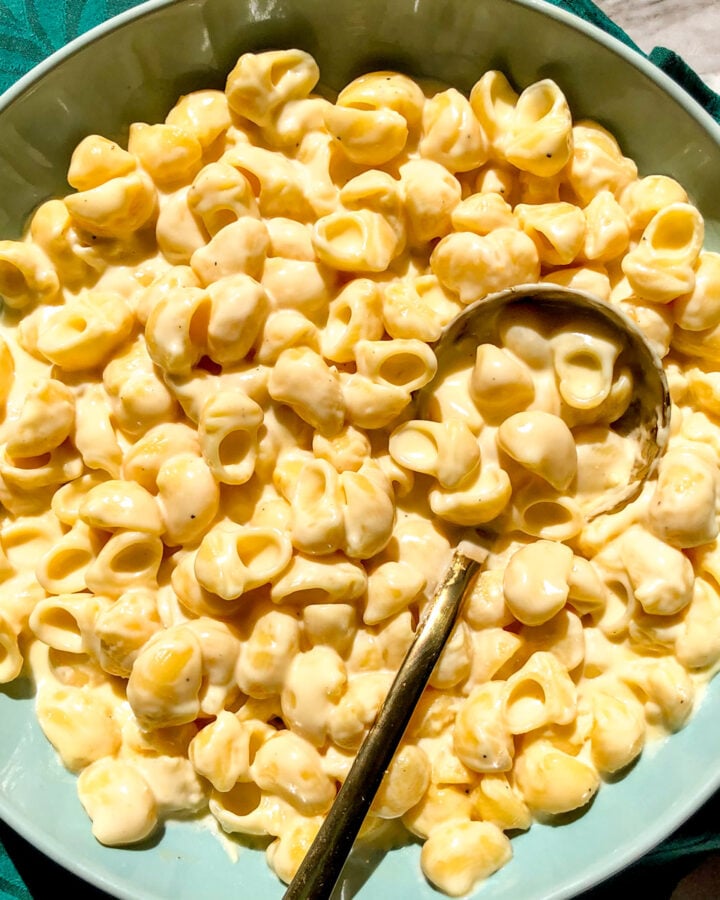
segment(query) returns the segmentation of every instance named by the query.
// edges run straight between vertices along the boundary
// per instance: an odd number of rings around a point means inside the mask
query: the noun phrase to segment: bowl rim
[[[547,0],[501,0],[504,2],[528,8],[552,18],[584,34],[621,57],[653,81],[668,94],[720,144],[720,125],[700,103],[676,81],[651,61],[640,49],[625,43],[599,26]],[[182,4],[193,0],[146,0],[100,23],[68,42],[32,68],[0,94],[0,114],[57,66],[74,55],[87,45],[132,21],[146,16],[165,7]]]
[[[623,60],[653,82],[674,100],[713,140],[720,151],[720,125],[692,95],[648,58],[643,51],[622,41],[599,26],[547,0],[497,0],[502,3],[528,8],[583,34]],[[552,900],[566,900],[607,880],[633,864],[667,838],[702,806],[720,787],[720,765],[703,786],[688,794],[668,809],[666,817],[649,823],[641,838],[618,850],[611,860],[605,859],[552,894]],[[97,24],[56,50],[0,93],[0,121],[5,110],[32,90],[49,73],[99,38],[109,35],[128,24],[168,7],[193,3],[197,0],[142,0],[144,1]],[[8,804],[0,790],[0,818],[16,833],[56,863],[90,884],[114,897],[135,900],[135,896],[122,885],[113,882],[84,863],[75,863],[72,868],[52,830],[39,831],[34,823],[26,821],[21,813]],[[701,715],[710,692],[716,693],[720,686],[709,683],[691,719]]]

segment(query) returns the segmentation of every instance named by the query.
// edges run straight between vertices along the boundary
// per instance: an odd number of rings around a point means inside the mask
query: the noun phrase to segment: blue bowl
[[[240,52],[277,46],[300,46],[317,57],[326,85],[340,87],[358,73],[380,65],[441,79],[465,90],[488,68],[501,68],[518,87],[547,76],[561,84],[576,117],[591,117],[608,126],[643,173],[670,173],[682,183],[706,220],[706,247],[720,251],[720,129],[680,87],[623,44],[557,8],[535,0],[169,0],[153,0],[82,36],[23,78],[0,99],[0,236],[17,237],[34,207],[47,197],[68,192],[64,178],[72,149],[88,131],[122,139],[132,121],[160,121],[175,99],[192,88],[221,86]],[[92,839],[89,822],[76,796],[75,778],[63,769],[35,721],[32,684],[23,680],[0,689],[0,816],[36,847],[80,877],[115,896],[129,900],[188,900],[203,897],[281,897],[284,889],[267,866],[264,854],[217,835],[207,824],[189,821],[170,822],[154,842],[134,849],[107,849]],[[620,781],[604,786],[586,813],[559,828],[540,824],[513,840],[514,859],[471,895],[482,899],[560,900],[586,890],[639,858],[687,819],[720,786],[720,681],[712,683],[688,726],[676,736],[647,747],[637,765]],[[412,845],[380,857],[353,861],[342,897],[438,898],[420,873],[418,846]]]

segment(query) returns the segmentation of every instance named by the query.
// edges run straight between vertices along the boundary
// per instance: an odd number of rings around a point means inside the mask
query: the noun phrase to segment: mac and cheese
[[[484,73],[468,96],[388,71],[363,74],[331,101],[316,93],[317,63],[301,49],[242,55],[222,90],[200,90],[181,98],[162,123],[133,123],[126,149],[100,135],[85,136],[72,155],[67,178],[74,191],[37,208],[23,241],[0,241],[0,399],[5,409],[0,430],[0,681],[13,681],[26,668],[36,680],[38,720],[66,767],[78,774],[78,794],[98,840],[111,846],[142,843],[166,817],[208,813],[230,834],[265,838],[269,863],[283,881],[291,880],[368,731],[463,529],[488,525],[498,536],[371,809],[363,834],[376,840],[403,829],[422,842],[422,872],[440,891],[462,895],[512,858],[508,832],[584,807],[606,779],[633,763],[650,737],[681,729],[720,660],[719,435],[720,254],[703,247],[703,220],[681,187],[669,175],[640,175],[609,132],[591,120],[574,122],[559,85],[545,79],[517,93],[499,71]],[[628,481],[635,450],[613,426],[632,403],[635,384],[615,338],[572,319],[550,321],[524,305],[501,320],[498,337],[440,373],[432,344],[464,306],[499,289],[538,280],[586,288],[630,315],[665,361],[674,400],[670,446],[654,478],[626,509],[588,521],[591,501]],[[413,395],[438,377],[427,417],[418,416]]]

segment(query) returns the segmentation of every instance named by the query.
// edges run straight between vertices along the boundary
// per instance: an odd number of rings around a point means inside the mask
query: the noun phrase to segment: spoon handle
[[[456,550],[446,574],[417,630],[415,637],[397,674],[375,721],[358,751],[356,758],[325,820],[282,900],[327,900],[331,895],[362,824],[440,654],[453,628],[468,583],[480,565],[478,560]]]

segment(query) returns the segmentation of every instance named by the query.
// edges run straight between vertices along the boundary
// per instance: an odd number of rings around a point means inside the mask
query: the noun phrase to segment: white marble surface
[[[693,69],[715,90],[720,92],[720,0],[593,0],[599,7],[629,34],[643,51],[649,52],[656,46],[663,46],[678,52]]]

